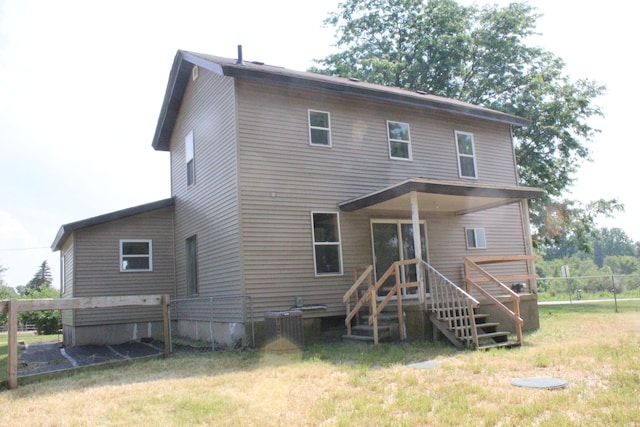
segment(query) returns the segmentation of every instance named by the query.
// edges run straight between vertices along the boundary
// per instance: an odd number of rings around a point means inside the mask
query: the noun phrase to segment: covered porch
[[[390,309],[397,313],[396,320],[397,334],[391,334],[401,340],[407,339],[407,329],[404,319],[404,307],[413,306],[428,314],[434,329],[445,335],[453,333],[453,338],[447,337],[455,344],[481,346],[478,330],[474,325],[480,306],[489,304],[506,319],[515,322],[510,329],[516,334],[516,341],[521,342],[523,320],[520,311],[519,304],[522,294],[535,294],[536,287],[529,229],[527,200],[542,195],[542,190],[532,188],[496,186],[413,178],[339,204],[341,210],[347,212],[360,211],[371,217],[371,232],[373,251],[372,264],[354,270],[354,283],[344,297],[348,335],[352,335],[353,328],[362,328],[362,316],[366,317],[372,341],[378,342],[380,329],[378,320],[389,317]],[[455,250],[455,261],[449,254],[447,262],[457,264],[462,276],[452,280],[439,272],[429,261],[430,255],[441,250],[442,244],[427,238],[426,219],[436,217],[459,217],[511,204],[519,204],[521,230],[515,238],[523,240],[520,251],[513,253],[484,255],[487,251],[479,251],[470,256],[469,251]],[[469,239],[477,237],[465,229]],[[433,257],[442,259],[442,253]]]

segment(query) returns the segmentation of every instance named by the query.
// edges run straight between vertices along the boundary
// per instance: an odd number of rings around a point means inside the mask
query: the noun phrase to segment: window
[[[197,264],[197,242],[196,235],[186,239],[185,251],[186,257],[186,277],[187,295],[198,295]]]
[[[467,249],[482,249],[486,248],[485,232],[484,228],[465,228],[466,233]]]
[[[459,176],[463,178],[477,178],[477,175],[474,149],[473,134],[464,132],[455,131],[456,142],[456,146],[458,158]]]
[[[399,122],[387,121],[389,148],[389,157],[393,159],[412,160],[411,150],[409,124]]]
[[[330,119],[329,113],[320,111],[308,110],[310,145],[331,146]]]
[[[152,271],[152,240],[120,240],[120,272]]]
[[[313,244],[315,271],[315,275],[329,275],[342,274],[341,247],[340,239],[339,220],[337,213],[332,213],[312,212]]]
[[[185,138],[185,148],[186,166],[187,186],[193,185],[195,181],[194,156],[194,140],[193,131],[190,131]]]

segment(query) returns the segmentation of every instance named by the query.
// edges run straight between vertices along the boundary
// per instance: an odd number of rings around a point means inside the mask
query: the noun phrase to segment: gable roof
[[[195,65],[223,76],[256,80],[306,88],[313,88],[356,96],[367,99],[376,100],[412,107],[451,113],[506,124],[521,126],[529,126],[529,120],[483,107],[448,98],[427,94],[421,91],[412,91],[363,82],[359,80],[291,70],[285,68],[267,65],[260,62],[250,62],[179,50],[175,56],[152,144],[154,150],[169,151],[169,142],[187,84],[191,76],[191,68]]]
[[[174,198],[169,198],[121,210],[78,221],[66,224],[61,226],[51,246],[52,250],[56,251],[61,249],[67,239],[74,231],[92,226],[104,224],[113,221],[136,215],[142,214],[174,205]]]

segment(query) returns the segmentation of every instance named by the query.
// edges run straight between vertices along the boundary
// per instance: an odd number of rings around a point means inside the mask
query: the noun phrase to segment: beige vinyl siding
[[[179,298],[188,297],[186,289],[185,249],[186,239],[192,236],[197,237],[197,275],[199,295],[209,297],[214,296],[237,295],[242,293],[240,278],[241,265],[240,256],[238,203],[234,82],[232,78],[224,77],[200,69],[197,81],[190,80],[183,99],[178,120],[174,129],[171,141],[172,193],[176,198],[176,235],[175,239],[177,286]],[[195,184],[187,188],[184,143],[184,137],[193,130],[195,159]],[[203,309],[192,311],[193,318],[207,318],[211,315]]]
[[[174,248],[172,227],[173,223],[173,207],[170,207],[121,219],[75,231],[74,235],[76,259],[75,267],[74,296],[79,297],[165,294],[175,295],[173,252]],[[75,317],[75,326],[151,321],[157,321],[163,319],[160,307],[137,307],[131,308],[76,310]],[[152,239],[153,270],[149,272],[120,272],[120,243],[121,239]]]
[[[427,217],[429,252],[429,261],[431,265],[459,286],[464,287],[463,257],[468,256],[501,255],[523,255],[527,254],[523,229],[521,221],[521,204],[513,204],[461,216],[435,216]],[[472,228],[485,228],[486,249],[467,249],[465,227]],[[517,263],[503,264],[499,266],[485,266],[492,274],[527,274],[526,263]]]
[[[74,275],[75,261],[75,239],[72,234],[66,241],[60,252],[61,260],[64,256],[65,270],[60,272],[64,275],[65,284],[64,291],[61,296],[63,298],[69,298],[74,296],[74,281],[75,273]],[[62,325],[73,325],[74,319],[74,312],[71,310],[62,310],[61,315]]]
[[[314,277],[310,211],[338,212],[337,203],[412,177],[459,181],[454,130],[473,132],[478,166],[478,183],[516,185],[509,125],[486,124],[481,120],[460,119],[450,115],[352,99],[339,95],[241,81],[237,84],[241,206],[243,230],[244,278],[247,293],[254,297],[254,311],[259,316],[263,311],[289,308],[298,296],[303,296],[305,304],[328,304],[326,315],[345,313],[340,299],[352,281],[352,267],[372,263],[369,222],[370,213],[340,213],[344,276]],[[389,160],[386,120],[408,122],[410,126],[413,161]],[[308,144],[307,112],[309,108],[331,113],[332,148],[314,147]],[[453,255],[459,270],[465,246],[461,219],[450,218],[447,227],[459,228],[461,246]]]

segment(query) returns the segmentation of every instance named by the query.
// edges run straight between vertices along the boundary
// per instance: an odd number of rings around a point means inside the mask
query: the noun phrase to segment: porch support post
[[[419,215],[419,208],[417,195],[417,191],[412,191],[410,195],[412,218],[413,235],[414,243],[415,257],[422,261],[423,259],[421,239],[421,231]],[[419,289],[419,300],[422,305],[425,301],[425,285],[423,275],[423,268],[421,263],[416,267],[417,279],[420,284]]]

